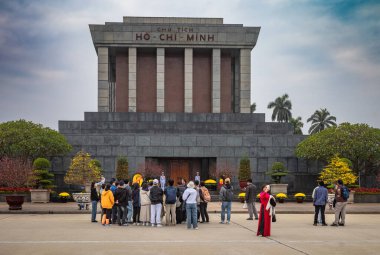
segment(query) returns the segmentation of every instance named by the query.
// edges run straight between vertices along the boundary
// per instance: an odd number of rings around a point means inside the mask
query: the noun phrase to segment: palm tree
[[[332,126],[336,126],[336,117],[331,115],[330,115],[329,111],[325,108],[323,109],[321,108],[320,110],[316,110],[313,115],[309,118],[308,117],[307,122],[311,122],[311,126],[309,130],[309,134],[314,134]]]
[[[289,122],[292,116],[291,111],[292,105],[290,100],[288,100],[289,96],[285,93],[283,96],[276,98],[274,102],[270,102],[268,105],[268,109],[274,108],[273,111],[272,117],[272,121],[273,121],[277,118],[278,123],[279,122]]]
[[[295,118],[297,119],[292,118],[290,119],[290,123],[293,125],[294,129],[294,134],[302,135],[303,134],[302,129],[302,128],[304,125],[302,121],[302,118],[300,117]]]
[[[250,113],[254,113],[256,110],[256,103],[252,103],[250,107]]]

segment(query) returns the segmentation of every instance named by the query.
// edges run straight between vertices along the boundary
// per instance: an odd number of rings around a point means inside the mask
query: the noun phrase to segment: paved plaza
[[[0,254],[29,254],[111,254],[175,254],[179,255],[194,254],[283,254],[379,254],[380,246],[379,240],[380,214],[348,214],[345,227],[331,227],[313,226],[313,214],[280,214],[276,217],[278,222],[272,224],[272,234],[270,238],[256,237],[257,221],[246,221],[247,214],[232,214],[232,223],[228,225],[219,224],[219,214],[210,214],[211,223],[205,224],[200,224],[199,230],[187,230],[184,224],[173,227],[154,228],[150,227],[136,226],[121,227],[114,225],[110,227],[104,227],[98,223],[90,223],[88,214],[0,214],[1,225],[0,238]],[[328,214],[326,222],[331,223],[334,215]]]

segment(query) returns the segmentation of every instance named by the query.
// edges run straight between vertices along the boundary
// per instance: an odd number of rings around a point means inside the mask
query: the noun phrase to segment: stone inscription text
[[[134,41],[164,41],[168,42],[172,41],[174,42],[178,41],[183,42],[213,42],[217,39],[215,34],[209,33],[196,33],[193,28],[189,27],[158,27],[156,32],[134,32]]]

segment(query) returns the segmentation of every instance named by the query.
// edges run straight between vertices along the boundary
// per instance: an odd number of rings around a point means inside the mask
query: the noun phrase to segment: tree
[[[250,159],[249,161],[248,157],[243,157],[240,161],[239,171],[238,175],[238,179],[241,181],[246,181],[251,178]]]
[[[12,157],[28,158],[32,160],[38,157],[42,157],[59,156],[64,155],[71,151],[72,147],[67,141],[65,137],[58,132],[49,128],[45,128],[39,124],[34,124],[33,122],[22,120],[14,121],[5,122],[0,124],[0,158],[5,156]]]
[[[117,179],[120,180],[128,179],[129,178],[128,169],[128,161],[127,157],[118,157],[117,161],[116,176]]]
[[[335,116],[331,116],[329,112],[326,108],[320,110],[316,110],[314,113],[311,117],[307,119],[307,123],[311,121],[311,126],[309,129],[309,134],[314,134],[319,132],[327,128],[338,125],[336,123],[336,118]]]
[[[28,181],[30,180],[32,173],[32,165],[30,161],[31,160],[27,160],[19,158],[13,158],[5,156],[0,159],[0,186],[7,187],[15,188],[19,188],[28,186]]]
[[[345,185],[353,184],[357,181],[357,177],[349,166],[349,164],[347,160],[339,157],[338,156],[334,156],[334,157],[330,159],[328,165],[324,168],[320,174],[320,179],[324,181],[324,182],[328,184],[332,184],[334,183],[339,179],[341,179]]]
[[[343,123],[338,126],[326,129],[318,133],[311,135],[296,146],[296,156],[302,158],[313,160],[318,160],[327,161],[336,155],[349,159],[353,165],[353,169],[355,173],[376,174],[378,173],[378,166],[380,162],[380,129],[370,127],[366,124],[355,124]]]
[[[256,110],[256,103],[252,103],[250,107],[250,113],[254,113]]]
[[[138,172],[139,172],[143,175],[145,180],[151,180],[149,179],[159,178],[159,177],[164,170],[163,166],[160,164],[159,164],[157,160],[152,159],[148,159],[143,163],[138,165]]]
[[[291,113],[292,105],[290,100],[287,99],[289,98],[288,94],[284,94],[283,96],[276,98],[274,102],[270,102],[268,105],[268,109],[269,109],[273,108],[272,121],[274,121],[277,119],[278,122],[287,122],[291,119],[292,115]]]
[[[82,185],[86,186],[87,193],[89,186],[92,181],[98,181],[101,175],[99,167],[94,162],[91,158],[91,155],[81,150],[74,157],[71,162],[69,169],[64,177],[64,181],[69,184],[73,184]]]
[[[45,158],[37,158],[33,163],[33,176],[32,178],[33,180],[35,188],[50,189],[56,186],[53,185],[53,180],[54,174],[50,173],[49,170],[51,166],[51,165],[50,161]]]
[[[93,164],[99,168],[101,174],[103,174],[103,170],[100,162],[98,159],[94,159],[91,161],[92,163]]]
[[[302,128],[304,125],[302,121],[302,118],[300,117],[295,118],[297,119],[292,118],[290,119],[290,123],[293,125],[294,129],[294,134],[301,135],[303,134],[302,129]]]
[[[272,166],[272,169],[265,174],[272,176],[271,177],[275,184],[281,183],[281,178],[289,174],[287,170],[282,162],[274,162]]]

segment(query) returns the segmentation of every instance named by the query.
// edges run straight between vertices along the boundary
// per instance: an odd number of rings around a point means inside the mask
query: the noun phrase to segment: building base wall
[[[115,176],[117,156],[126,156],[129,161],[129,173],[141,172],[147,158],[216,158],[215,176],[226,170],[231,173],[233,185],[238,185],[238,172],[239,162],[242,157],[246,156],[250,159],[253,182],[260,187],[265,183],[271,183],[270,177],[265,174],[271,167],[274,162],[279,161],[284,163],[290,173],[281,182],[289,184],[288,192],[310,192],[314,187],[320,168],[317,162],[310,162],[296,158],[294,153],[296,145],[307,136],[293,135],[292,125],[285,123],[266,123],[264,114],[235,114],[221,113],[217,114],[173,113],[85,113],[84,121],[59,121],[59,130],[73,147],[72,153],[66,157],[54,158],[53,169],[59,186],[64,188],[63,177],[70,164],[71,159],[79,150],[83,149],[101,162],[107,180]]]

